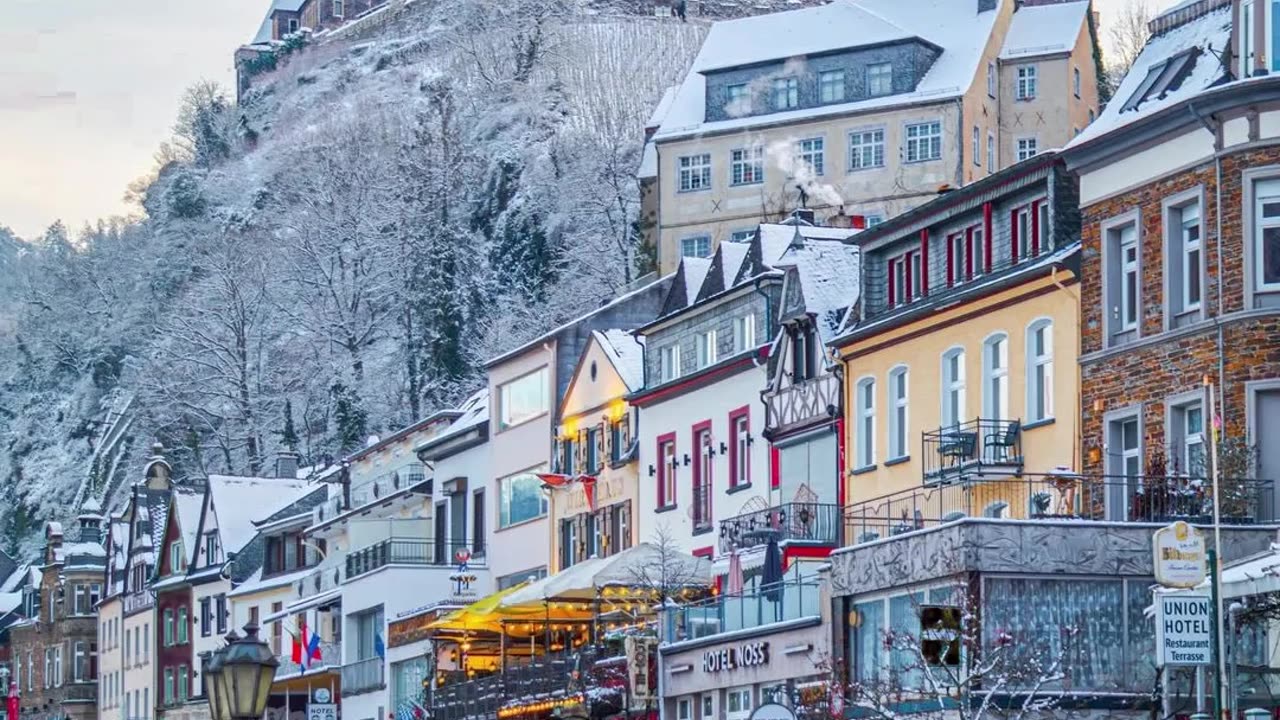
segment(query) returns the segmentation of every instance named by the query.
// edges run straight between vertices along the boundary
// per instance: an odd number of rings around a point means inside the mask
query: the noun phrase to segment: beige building
[[[1097,80],[1087,2],[1022,5],[1013,0],[841,0],[824,6],[715,23],[684,82],[665,96],[648,124],[649,141],[640,173],[651,242],[657,242],[660,272],[673,273],[681,256],[709,256],[720,242],[746,239],[760,221],[777,220],[802,203],[818,211],[819,219],[830,224],[874,224],[925,202],[944,186],[960,186],[1049,148],[1061,147],[1097,113]]]

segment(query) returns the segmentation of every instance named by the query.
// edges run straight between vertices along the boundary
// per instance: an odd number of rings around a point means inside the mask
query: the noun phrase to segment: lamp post
[[[252,622],[244,626],[244,637],[238,636],[233,632],[226,637],[227,645],[212,653],[205,672],[205,681],[209,688],[209,702],[213,720],[259,720],[263,715],[279,662],[264,642],[258,638],[258,626]]]

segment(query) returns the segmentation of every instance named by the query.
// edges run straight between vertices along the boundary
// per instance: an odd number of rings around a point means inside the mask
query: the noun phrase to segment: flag
[[[299,637],[290,631],[289,633],[291,637],[291,661],[306,669],[303,664],[302,649],[302,645]]]
[[[381,632],[376,632],[374,638],[374,650],[376,655],[380,658],[385,660],[385,645],[382,637]]]
[[[735,549],[729,557],[729,563],[727,587],[727,593],[732,596],[741,595],[743,591],[744,582],[742,565],[740,556]]]
[[[299,624],[300,632],[299,638],[295,639],[294,652],[294,661],[298,663],[304,672],[312,667],[313,661],[321,659],[320,640],[318,635],[310,632],[304,619]]]
[[[318,661],[323,660],[320,645],[320,639],[318,634],[311,634],[307,645],[308,665],[313,661]]]

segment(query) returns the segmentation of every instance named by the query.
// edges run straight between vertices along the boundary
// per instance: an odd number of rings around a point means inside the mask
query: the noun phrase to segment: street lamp
[[[205,682],[210,685],[210,709],[214,720],[258,720],[262,717],[279,662],[264,642],[258,639],[258,626],[252,622],[244,626],[244,637],[239,637],[233,632],[227,636],[227,644],[213,653],[205,673]]]

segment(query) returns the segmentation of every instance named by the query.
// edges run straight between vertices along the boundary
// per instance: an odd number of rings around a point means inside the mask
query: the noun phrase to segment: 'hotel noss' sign
[[[766,665],[769,661],[769,646],[767,642],[762,641],[714,650],[709,650],[703,654],[703,671],[711,673],[742,668]]]

